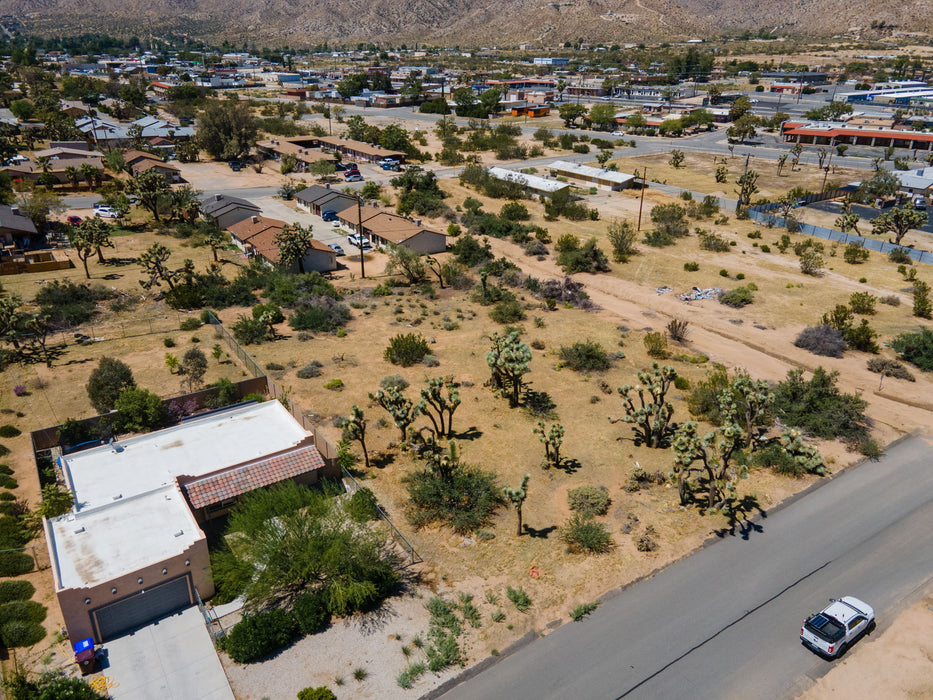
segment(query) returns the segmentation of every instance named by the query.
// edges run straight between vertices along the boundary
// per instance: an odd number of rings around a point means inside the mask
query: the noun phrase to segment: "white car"
[[[831,658],[841,657],[848,648],[864,634],[870,632],[875,627],[875,613],[871,607],[857,598],[848,596],[840,599],[830,599],[830,604],[822,611],[805,619],[801,628],[800,639],[804,645],[821,655]]]
[[[622,136],[626,135],[624,131],[620,131],[616,130],[618,131],[612,131],[610,135],[615,136]]]
[[[117,212],[112,208],[108,206],[102,205],[94,205],[94,212],[95,216],[103,218],[118,218],[119,216]]]
[[[348,242],[352,245],[362,250],[367,250],[371,248],[369,240],[357,234],[350,234],[347,238]]]

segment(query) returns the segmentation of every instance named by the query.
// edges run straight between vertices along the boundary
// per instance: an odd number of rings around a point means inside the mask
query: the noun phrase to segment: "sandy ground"
[[[293,698],[305,687],[327,686],[340,698],[416,698],[459,673],[457,666],[439,674],[425,673],[408,691],[400,687],[396,679],[409,664],[424,660],[424,654],[411,643],[417,634],[426,639],[429,616],[423,604],[434,594],[422,588],[409,595],[391,598],[377,612],[337,621],[325,632],[306,637],[261,664],[236,665],[224,654],[219,654],[237,700],[284,700]],[[357,680],[353,673],[359,669],[365,670],[365,679]],[[234,621],[223,618],[225,628]]]
[[[864,638],[839,662],[810,688],[798,697],[802,700],[832,700],[846,698],[883,698],[890,700],[933,698],[933,595],[928,594],[924,599],[901,613],[882,634]]]

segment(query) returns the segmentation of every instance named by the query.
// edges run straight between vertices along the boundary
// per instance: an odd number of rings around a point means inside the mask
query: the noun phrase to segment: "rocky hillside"
[[[93,31],[144,36],[168,31],[185,32],[197,37],[225,38],[258,46],[287,44],[302,46],[326,40],[341,44],[363,41],[432,42],[447,45],[507,45],[522,41],[544,46],[581,38],[594,42],[634,41],[652,37],[679,38],[714,35],[729,30],[785,28],[793,34],[830,35],[867,27],[875,20],[903,31],[928,32],[933,26],[930,0],[878,0],[872,4],[845,0],[559,0],[365,0],[321,0],[301,2],[282,0],[0,0],[0,13],[19,17],[30,31],[53,35]]]

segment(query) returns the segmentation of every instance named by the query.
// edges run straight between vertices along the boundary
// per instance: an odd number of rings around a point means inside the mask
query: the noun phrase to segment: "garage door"
[[[191,604],[188,585],[187,576],[179,578],[145,590],[130,597],[94,611],[94,615],[101,642],[114,637],[161,617],[165,616]]]

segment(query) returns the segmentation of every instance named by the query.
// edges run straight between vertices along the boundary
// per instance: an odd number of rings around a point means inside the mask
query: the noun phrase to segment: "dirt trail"
[[[690,321],[690,335],[685,348],[731,368],[745,368],[752,377],[778,381],[784,378],[788,370],[797,367],[812,370],[821,365],[828,369],[839,371],[839,387],[846,392],[860,392],[870,401],[868,413],[874,422],[874,436],[885,444],[906,432],[933,424],[933,406],[930,380],[919,374],[915,383],[885,378],[882,390],[878,392],[878,375],[868,372],[863,354],[852,352],[841,358],[818,357],[793,345],[790,340],[805,324],[795,327],[769,328],[755,324],[753,305],[744,309],[730,309],[713,300],[683,302],[675,295],[690,289],[688,281],[671,293],[659,295],[653,290],[608,274],[577,274],[574,278],[583,283],[588,294],[602,309],[599,313],[610,316],[634,330],[663,330],[670,318],[684,318]],[[507,241],[492,239],[490,243],[496,255],[503,255],[519,265],[523,272],[539,277],[563,277],[563,273],[552,258],[540,260],[524,255],[519,246]]]

